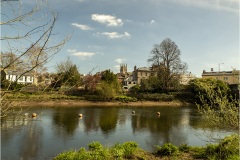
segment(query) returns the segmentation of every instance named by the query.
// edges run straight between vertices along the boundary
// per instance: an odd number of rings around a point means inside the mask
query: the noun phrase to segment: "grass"
[[[93,142],[88,145],[88,150],[87,150],[84,148],[80,148],[80,150],[78,151],[70,150],[62,153],[53,159],[56,160],[88,160],[86,159],[93,160],[99,160],[118,159],[123,159],[127,158],[127,159],[131,158],[135,155],[135,151],[137,151],[138,147],[138,145],[134,142],[125,142],[121,144],[117,144],[114,146],[110,148],[106,148],[102,146],[103,145],[98,142]]]
[[[207,160],[239,160],[239,135],[234,134],[230,136],[226,137],[218,144],[210,144],[204,147],[192,147],[185,144],[181,145],[178,147],[170,143],[163,144],[162,146],[156,146],[157,150],[155,153],[150,153],[139,148],[137,142],[127,142],[115,144],[114,146],[107,148],[98,142],[93,142],[88,145],[88,150],[81,147],[79,151],[71,150],[61,153],[54,158],[54,160],[116,160],[120,160],[120,159],[124,160],[128,159],[145,160],[153,159],[158,160],[176,160],[180,159],[185,160],[192,160],[196,159]]]
[[[83,100],[86,98],[79,96],[72,96],[61,94],[56,93],[58,92],[52,93],[34,93],[34,94],[22,92],[9,92],[5,94],[4,97],[5,100],[25,100],[32,101],[32,100],[36,101],[51,100],[79,100]]]
[[[4,100],[11,100],[18,101],[22,100],[35,101],[57,100],[78,100],[97,101],[105,101],[104,99],[97,95],[93,94],[83,94],[85,93],[78,95],[68,95],[57,91],[45,92],[38,92],[32,93],[20,91],[7,91],[4,96]],[[111,100],[109,101],[116,101],[124,103],[133,102],[145,100],[149,101],[170,102],[178,99],[173,96],[174,95],[160,94],[140,94],[136,95],[129,95],[131,96],[124,95],[120,95],[116,96]],[[3,94],[3,92],[0,93]]]

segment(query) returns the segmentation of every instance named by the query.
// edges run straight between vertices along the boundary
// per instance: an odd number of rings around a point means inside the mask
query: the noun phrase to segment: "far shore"
[[[194,105],[190,103],[176,102],[164,102],[146,101],[128,102],[129,103],[117,102],[98,102],[100,101],[95,102],[82,100],[57,100],[39,101],[32,101],[24,100],[22,101],[13,101],[13,106],[20,107],[84,107],[99,106],[104,107],[104,106],[108,107],[111,106],[115,107],[119,106],[130,106],[134,107],[149,106],[164,106],[179,107],[192,105]]]

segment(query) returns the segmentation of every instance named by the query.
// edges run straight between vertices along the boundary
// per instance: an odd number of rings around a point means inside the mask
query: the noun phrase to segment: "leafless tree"
[[[184,73],[184,72],[187,68],[187,64],[181,61],[180,57],[181,53],[179,48],[178,47],[175,43],[175,42],[168,38],[166,38],[160,43],[162,44],[155,44],[150,54],[150,59],[149,57],[148,62],[152,63],[152,64],[158,71],[158,77],[160,81],[161,81],[163,85],[162,87],[165,91],[166,90],[170,89],[172,80],[173,81],[175,81],[180,78],[178,78],[180,74]]]
[[[1,70],[6,70],[15,69],[21,65],[24,67],[20,70],[18,70],[19,75],[16,81],[22,76],[27,73],[31,73],[36,76],[37,72],[41,72],[42,69],[44,69],[44,65],[47,63],[59,52],[66,42],[68,42],[71,36],[67,35],[61,36],[64,38],[59,38],[58,33],[54,32],[59,15],[50,8],[47,1],[36,0],[35,3],[31,1],[31,5],[34,4],[34,5],[30,10],[26,7],[24,7],[24,1],[1,1],[1,20],[0,24],[2,29],[1,38],[2,47],[0,56],[2,64],[1,65]],[[9,107],[13,107],[13,105],[9,105],[9,103],[4,103],[5,97],[5,91],[1,91],[1,118],[7,115],[5,111],[9,111]],[[4,59],[6,54],[10,55],[7,62]]]

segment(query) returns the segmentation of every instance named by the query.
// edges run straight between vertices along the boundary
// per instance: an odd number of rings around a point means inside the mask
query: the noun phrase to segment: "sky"
[[[122,63],[127,64],[129,72],[133,71],[134,66],[141,67],[148,67],[152,65],[147,61],[155,44],[160,44],[164,39],[169,38],[176,43],[181,52],[180,59],[188,64],[188,71],[200,78],[203,70],[210,71],[212,67],[214,71],[223,70],[228,71],[234,68],[240,69],[239,40],[239,0],[48,0],[48,7],[60,14],[54,29],[60,39],[68,34],[72,35],[71,39],[65,45],[59,53],[48,63],[48,72],[54,72],[57,63],[63,62],[69,57],[72,62],[76,64],[81,74],[86,74],[93,69],[96,72],[109,69],[115,73],[119,72],[119,67]],[[29,0],[24,0],[21,5],[26,9],[32,8],[35,3]],[[1,28],[1,34],[11,32],[9,28]],[[2,43],[1,50],[5,51],[5,43]],[[8,11],[1,7],[2,12],[8,12]]]

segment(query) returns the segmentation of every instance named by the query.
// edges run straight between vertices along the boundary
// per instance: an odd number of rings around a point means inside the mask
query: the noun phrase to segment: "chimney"
[[[213,68],[211,68],[211,72],[213,72]]]

